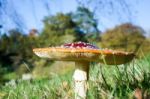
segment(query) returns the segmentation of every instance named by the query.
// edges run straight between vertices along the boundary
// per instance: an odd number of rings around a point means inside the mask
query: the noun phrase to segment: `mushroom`
[[[130,52],[115,51],[106,49],[100,49],[97,47],[91,44],[82,42],[77,42],[73,43],[68,43],[58,47],[39,48],[32,49],[34,50],[32,51],[38,56],[44,58],[48,58],[52,60],[70,61],[74,61],[75,63],[75,70],[73,76],[74,83],[75,99],[81,99],[79,98],[86,99],[87,87],[88,74],[89,70],[89,66],[90,62],[99,62],[105,64],[111,65],[115,65],[124,64],[132,60],[134,56],[134,54]]]

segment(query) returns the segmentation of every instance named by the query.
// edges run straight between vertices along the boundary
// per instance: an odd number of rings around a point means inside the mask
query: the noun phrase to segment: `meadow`
[[[146,57],[141,58],[143,59],[135,59],[130,63],[122,65],[114,66],[110,66],[103,64],[91,63],[90,70],[90,75],[88,83],[89,84],[88,99],[133,99],[135,92],[136,89],[141,90],[143,94],[143,97],[148,97],[150,92],[150,56]],[[17,83],[11,83],[7,85],[1,87],[0,92],[0,97],[3,99],[74,99],[73,85],[72,78],[73,70],[70,71],[62,75],[57,74],[52,77],[53,78],[47,79],[49,78],[38,79],[34,79],[29,81],[25,81],[21,80],[16,82]]]
[[[145,99],[150,99],[150,32],[148,19],[149,13],[147,13],[147,9],[149,2],[140,2],[128,0],[106,0],[60,0],[36,0],[23,0],[25,2],[13,0],[0,0],[0,99],[74,99],[74,83],[72,78],[74,71],[74,62],[60,62],[48,59],[42,59],[35,55],[33,49],[37,48],[60,47],[73,47],[77,48],[83,45],[86,47],[104,49],[109,49],[129,52],[133,52],[136,56],[130,63],[119,65],[111,65],[96,63],[91,63],[89,74],[88,86],[87,99],[132,99],[134,98],[141,99],[142,96]],[[69,43],[81,41],[84,42],[97,46],[97,47],[92,46],[92,47],[82,44],[65,46]],[[31,75],[31,80],[24,80],[23,76],[27,74]],[[81,83],[77,79],[76,82]]]

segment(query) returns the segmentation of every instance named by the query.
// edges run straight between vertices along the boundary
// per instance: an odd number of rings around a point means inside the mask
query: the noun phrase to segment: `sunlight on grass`
[[[150,57],[140,60],[136,60],[136,59],[129,64],[122,65],[116,66],[110,66],[103,64],[101,64],[91,63],[90,72],[89,88],[88,95],[88,99],[109,99],[113,98],[118,99],[132,99],[133,97],[134,90],[137,88],[141,88],[142,90],[146,90],[149,94],[150,88],[149,82],[150,78],[150,62],[149,64]],[[0,97],[3,97],[3,99],[73,99],[74,95],[73,90],[72,76],[73,72],[71,72],[67,74],[63,74],[62,76],[54,75],[56,76],[50,79],[43,79],[28,81],[18,81],[16,85],[11,85],[3,86],[1,89],[0,93]]]

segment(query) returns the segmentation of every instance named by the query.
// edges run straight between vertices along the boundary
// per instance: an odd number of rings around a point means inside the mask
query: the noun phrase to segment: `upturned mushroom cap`
[[[59,47],[40,48],[37,48],[33,49],[33,52],[38,56],[44,58],[48,58],[52,60],[56,60],[71,61],[83,61],[94,62],[98,62],[110,65],[115,65],[124,64],[132,60],[135,55],[133,53],[129,52],[116,51],[112,50],[104,49],[100,49],[97,47],[88,43],[80,42],[77,42],[73,43],[65,44]]]

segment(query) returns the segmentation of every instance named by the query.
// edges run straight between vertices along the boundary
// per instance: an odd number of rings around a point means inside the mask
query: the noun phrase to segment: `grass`
[[[148,94],[150,93],[150,57],[146,57],[143,59],[139,60],[135,60],[128,64],[117,66],[110,66],[92,63],[91,65],[90,72],[89,88],[88,95],[88,99],[133,99],[134,90],[137,88],[141,89]],[[18,81],[17,84],[10,84],[6,86],[1,87],[0,92],[0,97],[3,99],[73,99],[74,96],[73,89],[72,77],[73,71],[69,73],[64,75],[55,75],[53,78],[49,79],[43,79],[28,81]]]

